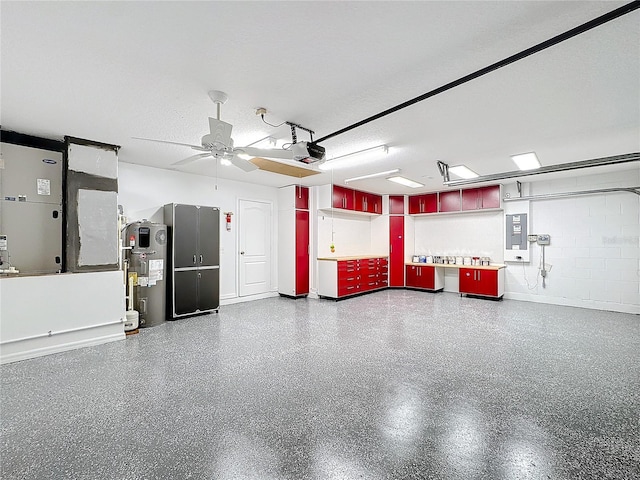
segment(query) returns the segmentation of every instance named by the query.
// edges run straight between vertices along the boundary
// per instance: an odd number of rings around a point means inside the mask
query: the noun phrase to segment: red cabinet
[[[373,214],[382,214],[382,196],[372,193],[355,190],[338,185],[326,185],[320,194],[320,209],[333,208]],[[330,199],[326,196],[328,192]]]
[[[309,191],[308,187],[305,187],[297,185],[295,187],[295,199],[294,204],[296,209],[309,210]]]
[[[478,295],[498,298],[503,296],[504,290],[504,272],[502,269],[498,270],[478,269],[470,268],[460,268],[459,273],[459,290],[460,294]]]
[[[438,193],[428,193],[430,194],[413,195],[409,197],[409,214],[436,213],[438,210]]]
[[[319,276],[318,293],[319,297],[339,298],[384,288],[388,287],[388,258],[380,258],[371,258],[333,261],[329,260],[320,260],[318,264],[318,272]]]
[[[372,258],[368,259],[362,259],[339,261],[337,263],[337,296],[341,297],[387,287],[388,285],[388,263],[386,258]]]
[[[439,192],[439,212],[453,212],[461,210],[461,199],[460,190],[453,190],[451,191]]]
[[[309,189],[298,185],[279,188],[278,206],[279,204],[278,221],[278,292],[284,296],[295,297],[306,296],[309,292],[309,286],[310,260],[309,256],[310,234],[310,216],[308,208],[309,200]]]
[[[296,255],[295,266],[295,282],[296,288],[295,295],[297,296],[309,294],[309,242],[310,238],[309,231],[309,210],[295,210],[296,219],[295,224],[296,238],[295,257]]]
[[[406,265],[406,287],[413,288],[417,288],[429,290],[436,290],[436,270],[434,266],[410,265]]]
[[[400,215],[390,215],[389,220],[390,253],[389,260],[389,286],[394,287],[400,287],[404,286],[404,226],[404,216]]]
[[[365,211],[369,213],[380,214],[382,213],[382,196],[376,194],[368,193],[366,199],[366,207]]]
[[[404,196],[400,195],[389,195],[389,214],[404,214]]]
[[[454,190],[425,194],[409,196],[409,214],[413,215],[418,214],[442,212],[454,212],[496,208],[500,208],[500,184],[490,186],[460,190]]]
[[[355,206],[355,199],[354,190],[349,189],[345,187],[334,185],[333,188],[333,199],[332,206],[335,208],[339,208],[351,210],[354,210]]]
[[[476,188],[462,190],[462,210],[472,210],[494,208],[500,208],[500,186],[498,185]]]
[[[355,199],[355,211],[382,214],[382,196],[366,192],[356,190],[354,191]]]

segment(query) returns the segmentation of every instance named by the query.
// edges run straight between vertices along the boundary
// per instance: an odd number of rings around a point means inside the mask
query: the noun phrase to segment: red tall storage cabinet
[[[389,257],[389,287],[404,287],[405,283],[404,254],[404,196],[392,196],[389,196],[389,238],[390,242]]]
[[[309,231],[310,222],[309,211],[309,189],[303,186],[296,185],[279,188],[278,219],[278,291],[281,295],[291,297],[303,297],[308,295],[309,291],[310,238]]]

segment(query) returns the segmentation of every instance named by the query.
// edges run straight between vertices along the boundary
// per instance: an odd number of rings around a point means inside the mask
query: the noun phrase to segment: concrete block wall
[[[630,193],[609,193],[535,201],[530,202],[530,217],[531,234],[546,233],[551,234],[551,245],[545,248],[545,264],[551,267],[543,289],[539,269],[541,265],[541,247],[535,244],[531,245],[531,261],[527,264],[510,263],[506,273],[506,297],[523,300],[633,313],[640,313],[640,196]],[[640,184],[640,169],[635,164],[632,168],[609,173],[596,173],[549,181],[530,182],[529,191],[531,195],[627,186],[636,186]]]

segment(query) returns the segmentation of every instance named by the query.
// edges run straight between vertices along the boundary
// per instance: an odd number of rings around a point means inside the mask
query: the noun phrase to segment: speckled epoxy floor
[[[497,302],[440,294],[396,290],[380,292],[343,301],[274,298],[223,307],[219,315],[193,317],[148,329],[123,341],[1,366],[1,478],[6,479],[456,479],[631,479],[640,477],[640,324],[639,316],[512,301]]]

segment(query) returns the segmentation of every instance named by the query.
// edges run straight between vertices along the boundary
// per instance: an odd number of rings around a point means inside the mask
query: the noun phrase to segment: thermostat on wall
[[[8,247],[7,246],[7,236],[5,235],[0,235],[0,251],[6,251]]]
[[[531,242],[536,242],[538,239],[538,235],[534,234],[530,235],[528,235],[528,241]]]

